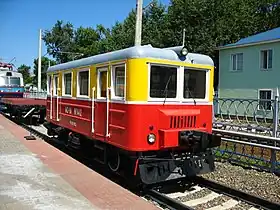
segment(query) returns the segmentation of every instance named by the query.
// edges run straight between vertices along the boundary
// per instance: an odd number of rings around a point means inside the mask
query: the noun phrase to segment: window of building
[[[86,71],[82,71],[78,72],[78,95],[81,96],[88,96],[89,92],[89,72],[87,69]]]
[[[243,69],[243,53],[239,53],[231,55],[232,69],[234,71],[242,71]]]
[[[107,73],[108,73],[107,68],[103,68],[98,70],[98,97],[105,98],[107,97],[107,80],[108,82]]]
[[[204,70],[196,70],[184,68],[184,82],[183,97],[186,99],[190,98],[194,98],[205,99],[206,95],[206,73],[208,73]]]
[[[259,90],[259,105],[258,109],[261,110],[271,110],[272,108],[272,90]]]
[[[262,50],[261,53],[261,69],[271,69],[272,67],[272,50]]]
[[[72,74],[71,72],[69,73],[64,73],[64,81],[63,79],[64,85],[64,94],[67,95],[71,95],[72,81]]]
[[[113,81],[114,95],[115,97],[119,97],[123,98],[124,97],[125,89],[125,66],[123,65],[124,66],[119,66],[113,67]]]
[[[176,98],[177,94],[177,67],[159,66],[153,65],[151,66],[150,77],[150,97],[155,98]]]

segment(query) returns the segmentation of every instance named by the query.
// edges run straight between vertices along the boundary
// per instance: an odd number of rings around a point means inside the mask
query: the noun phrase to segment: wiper
[[[193,95],[192,94],[192,93],[188,87],[187,88],[187,89],[190,95],[194,102],[194,105],[196,105],[196,101]]]
[[[171,79],[172,75],[170,75],[166,84],[164,91],[165,97],[163,105],[164,105],[167,98],[168,88],[169,83]]]

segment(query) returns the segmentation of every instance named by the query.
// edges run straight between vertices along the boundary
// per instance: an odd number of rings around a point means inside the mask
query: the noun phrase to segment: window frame
[[[148,69],[147,67],[148,73],[148,86],[147,90],[148,102],[164,102],[162,101],[169,102],[180,102],[180,93],[179,93],[181,81],[180,83],[180,66],[175,64],[168,64],[154,63],[150,62],[152,63],[148,63]],[[151,71],[151,67],[154,66],[159,66],[166,67],[177,68],[177,82],[176,93],[176,97],[174,98],[156,98],[150,97],[150,88]]]
[[[71,70],[63,72],[62,77],[62,96],[65,96],[72,97],[73,93],[72,89],[73,87],[73,72]],[[70,94],[65,94],[65,74],[71,74],[71,87],[70,91],[71,90]]]
[[[102,67],[97,67],[97,84],[96,82],[97,86],[97,93],[96,98],[99,100],[106,100],[108,96],[107,93],[108,86],[109,76],[109,66],[100,66]],[[101,72],[107,72],[107,79],[106,77],[107,81],[106,94],[106,97],[101,97],[101,91],[100,82],[100,78]]]
[[[236,53],[231,53],[230,56],[230,71],[233,72],[242,72],[244,68],[244,53],[242,52],[234,52]],[[242,69],[240,70],[237,69],[238,63],[238,56],[236,55],[241,54],[242,56]],[[236,56],[236,69],[233,69],[233,56]]]
[[[90,68],[85,68],[77,70],[77,76],[76,81],[77,79],[76,84],[77,84],[76,87],[77,87],[76,90],[76,94],[77,98],[89,98],[90,93]],[[81,72],[85,72],[87,71],[89,72],[88,75],[88,95],[80,95],[80,85],[79,81],[80,75]]]
[[[120,63],[118,64],[112,65],[111,68],[111,100],[125,101],[126,97],[126,78],[127,72],[126,63]],[[116,82],[115,77],[115,71],[117,67],[124,67],[124,95],[123,97],[117,96],[115,94],[115,86]],[[108,80],[108,72],[107,74],[107,82]],[[98,86],[99,88],[99,85]]]
[[[195,100],[197,102],[209,102],[210,83],[210,74],[211,70],[206,68],[198,68],[187,66],[182,66],[181,69],[181,77],[180,75],[181,80],[180,83],[182,86],[180,87],[182,91],[181,92],[180,98],[181,98],[183,103],[195,102],[193,101]],[[206,83],[205,84],[205,98],[184,98],[184,74],[185,68],[186,68],[197,71],[204,71],[206,72],[205,79]]]
[[[271,48],[262,48],[264,49],[260,49],[259,54],[259,62],[260,70],[263,71],[269,71],[273,69],[273,49]],[[266,56],[267,62],[267,68],[263,68],[263,67],[262,63],[263,65],[262,56],[262,52],[266,51],[270,51],[271,49],[272,55],[271,68],[268,68],[269,64],[268,66],[269,58],[268,52],[267,54],[267,58]]]
[[[273,101],[273,89],[258,89],[258,103],[257,110],[260,111],[264,111],[262,110],[267,111],[272,111],[273,107],[272,109],[273,103],[272,99]],[[271,100],[271,105],[270,109],[261,109],[260,106],[260,100],[264,100],[264,99],[260,99],[260,92],[262,91],[270,91],[271,93],[271,99],[266,99],[267,100]]]

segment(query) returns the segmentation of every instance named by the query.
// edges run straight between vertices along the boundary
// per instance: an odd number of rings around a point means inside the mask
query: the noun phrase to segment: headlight
[[[181,51],[181,55],[186,56],[188,53],[188,51],[186,47],[183,47]]]
[[[147,136],[147,140],[149,144],[154,144],[156,139],[156,138],[154,134],[150,134]]]

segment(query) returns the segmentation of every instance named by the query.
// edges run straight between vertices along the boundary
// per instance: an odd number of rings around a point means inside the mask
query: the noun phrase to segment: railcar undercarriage
[[[211,148],[219,146],[221,142],[221,138],[218,136],[198,131],[180,131],[178,140],[179,144],[181,150],[171,151],[164,156],[166,157],[150,156],[144,156],[139,158],[139,174],[142,182],[146,184],[152,184],[169,180],[187,177],[191,177],[195,176],[199,174],[203,174],[208,173],[214,171],[215,167],[214,162],[214,155]],[[160,154],[160,150],[158,153]]]
[[[192,177],[197,175],[211,172],[215,170],[214,160],[214,156],[211,149],[220,145],[221,137],[198,131],[179,131],[179,147],[168,150],[143,152],[129,152],[105,143],[98,141],[89,140],[84,136],[72,132],[68,130],[50,123],[44,125],[48,130],[48,135],[56,135],[62,139],[66,147],[70,147],[76,149],[82,149],[92,155],[102,163],[107,165],[110,170],[115,173],[123,173],[127,175],[133,175],[146,185],[187,177]]]

